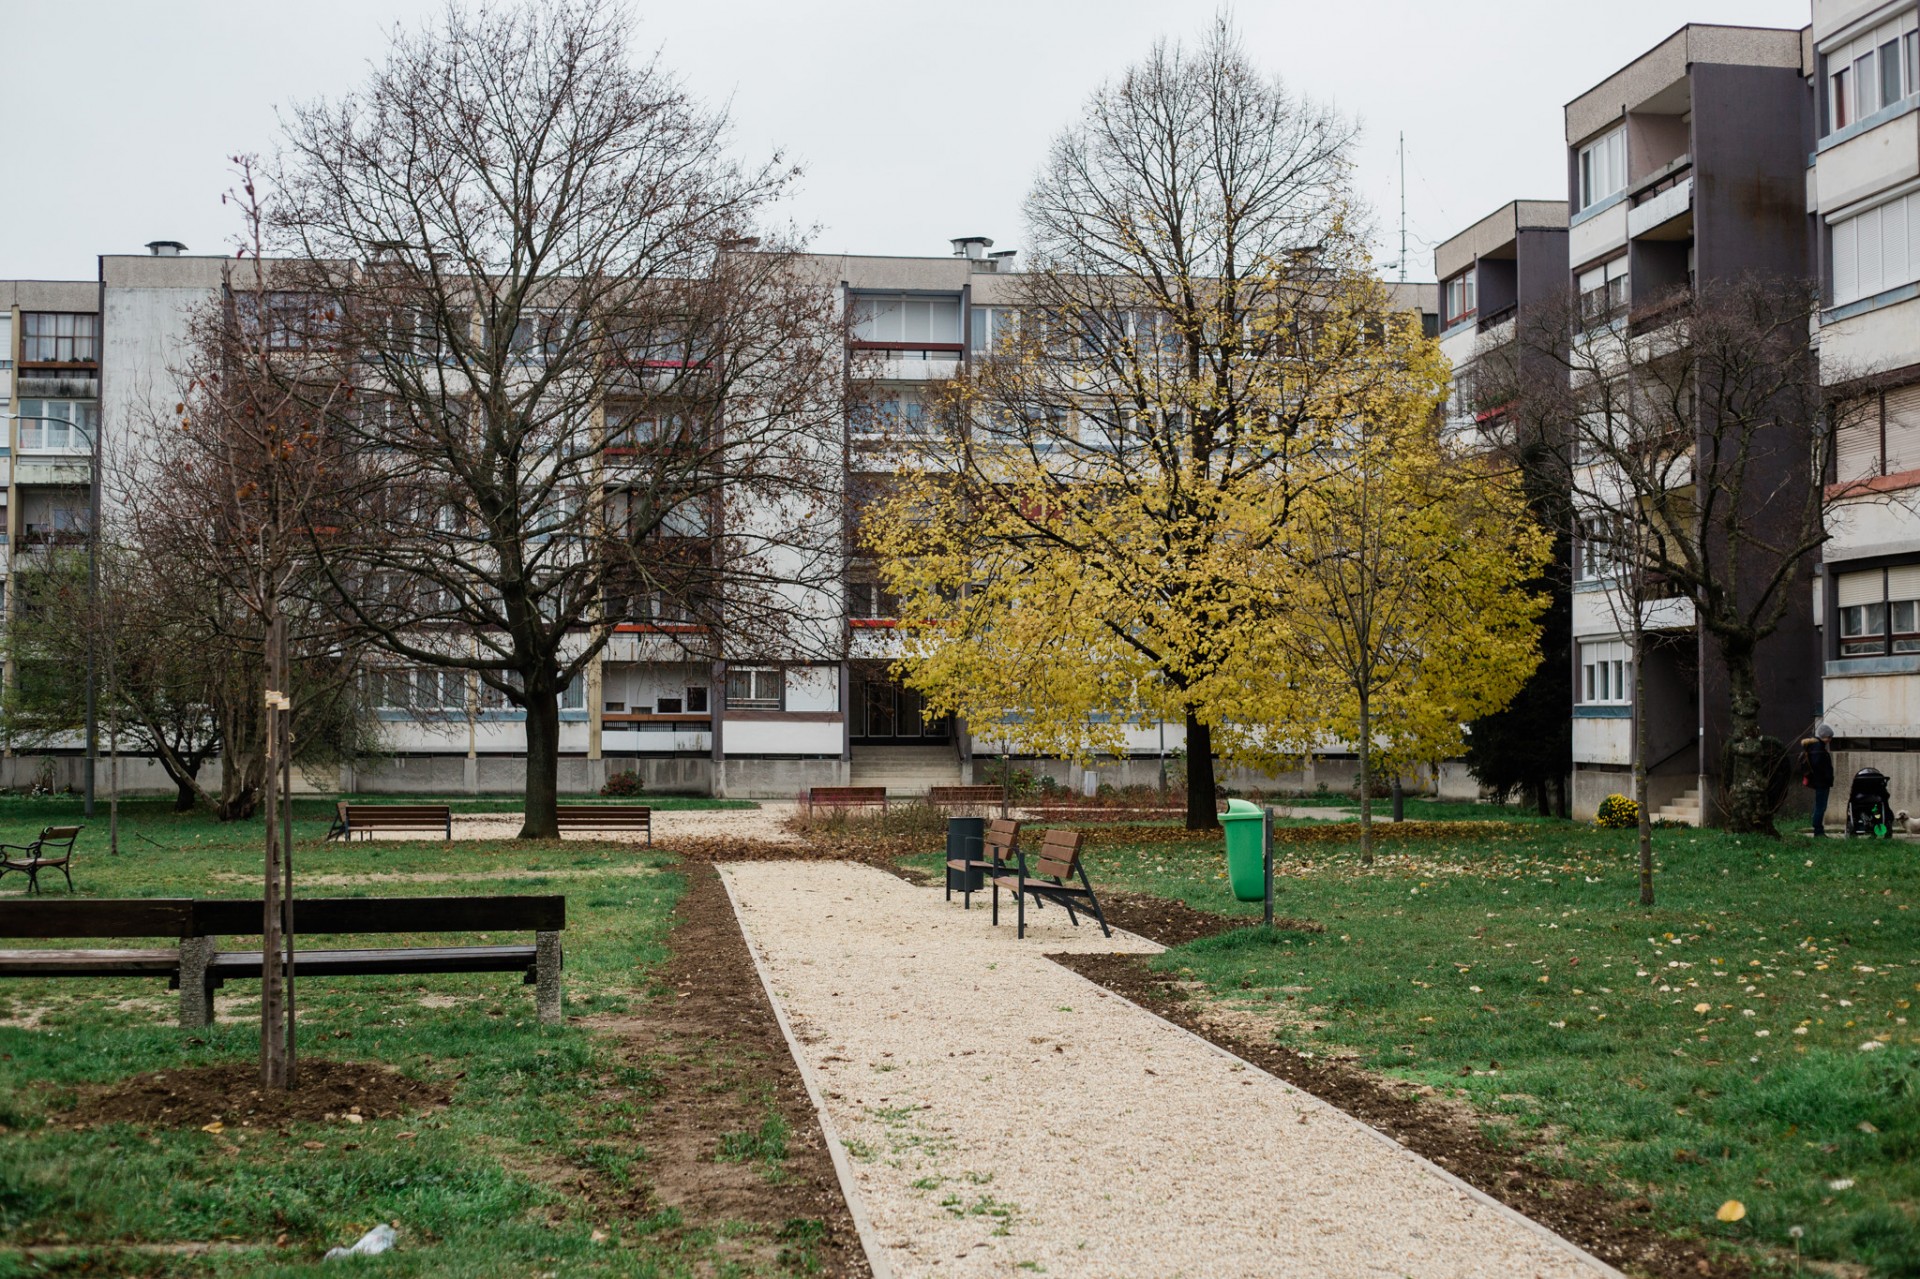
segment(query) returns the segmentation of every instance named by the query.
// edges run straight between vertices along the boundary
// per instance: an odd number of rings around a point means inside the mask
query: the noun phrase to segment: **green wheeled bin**
[[[1230,799],[1226,812],[1219,817],[1224,833],[1229,882],[1235,898],[1243,902],[1264,901],[1265,884],[1262,810],[1246,800]]]

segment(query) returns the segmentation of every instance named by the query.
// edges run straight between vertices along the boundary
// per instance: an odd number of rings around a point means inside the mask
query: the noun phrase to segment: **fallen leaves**
[[[1743,1219],[1746,1215],[1746,1206],[1740,1201],[1730,1199],[1722,1204],[1716,1213],[1717,1220],[1724,1223],[1734,1223]]]

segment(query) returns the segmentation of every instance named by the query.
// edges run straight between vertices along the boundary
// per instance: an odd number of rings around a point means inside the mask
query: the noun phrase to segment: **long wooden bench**
[[[807,808],[809,817],[816,806],[842,810],[861,807],[878,807],[884,811],[888,808],[888,796],[884,787],[848,786],[810,787],[807,794]]]
[[[434,832],[451,842],[451,807],[443,804],[405,805],[370,805],[339,801],[336,805],[336,816],[327,838],[349,840],[357,835],[370,839],[375,833],[392,832],[407,833]]]
[[[959,785],[930,787],[927,794],[927,802],[934,807],[970,809],[988,807],[1003,806],[1006,797],[1002,786],[990,785]]]
[[[562,805],[557,808],[559,830],[564,833],[570,831],[640,831],[647,835],[647,844],[651,846],[651,810],[649,806],[629,805]]]
[[[313,898],[294,900],[295,977],[516,971],[536,987],[536,1008],[543,1024],[558,1024],[562,1009],[560,932],[566,927],[564,896],[506,896],[502,897]],[[261,936],[264,907],[259,899],[161,900],[0,901],[0,939],[173,938],[175,945],[148,949],[0,949],[0,977],[164,977],[181,992],[180,1025],[195,1028],[212,1023],[216,990],[227,981],[261,976],[262,952],[255,950],[218,951],[217,938]],[[335,934],[484,933],[532,932],[534,943],[303,950],[306,939]]]

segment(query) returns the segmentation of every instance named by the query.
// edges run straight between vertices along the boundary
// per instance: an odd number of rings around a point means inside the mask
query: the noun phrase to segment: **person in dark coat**
[[[1804,757],[1803,784],[1813,791],[1812,833],[1814,837],[1825,837],[1824,824],[1830,792],[1835,780],[1835,766],[1831,748],[1833,730],[1829,725],[1822,723],[1816,726],[1813,736],[1804,740],[1802,744]]]

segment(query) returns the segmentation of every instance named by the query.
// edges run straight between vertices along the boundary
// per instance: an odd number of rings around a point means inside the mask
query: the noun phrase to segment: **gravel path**
[[[1049,950],[1155,951],[1153,943],[1121,933],[1108,942],[1091,923],[1074,930],[1056,907],[1029,914],[1028,938],[1017,942],[1010,918],[995,930],[977,900],[974,912],[877,869],[842,863],[759,862],[723,865],[750,944],[765,965],[842,1140],[883,1257],[896,1275],[1209,1276],[1254,1275],[1568,1277],[1615,1273],[1334,1110],[1044,959]]]
[[[726,837],[785,844],[802,842],[782,824],[798,810],[792,801],[762,801],[757,809],[685,810],[654,810],[651,818],[655,844],[674,837]],[[453,815],[454,839],[511,839],[521,827],[522,815],[517,813]],[[602,843],[645,842],[645,837],[635,832],[574,832],[561,838]],[[393,838],[415,838],[404,833]]]

